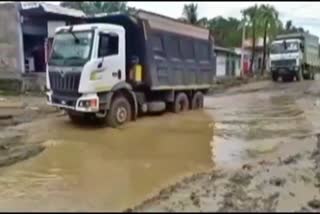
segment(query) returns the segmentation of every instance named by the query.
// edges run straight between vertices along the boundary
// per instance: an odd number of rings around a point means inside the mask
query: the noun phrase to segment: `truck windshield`
[[[297,52],[299,49],[299,43],[297,42],[286,42],[284,43],[273,43],[271,46],[271,50],[270,50],[272,54],[287,53]]]
[[[92,47],[93,33],[92,31],[79,31],[77,32],[65,32],[56,34],[49,62],[49,65],[64,66],[83,66],[89,59]]]

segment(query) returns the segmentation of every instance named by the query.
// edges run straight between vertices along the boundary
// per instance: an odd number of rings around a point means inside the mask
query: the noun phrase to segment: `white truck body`
[[[77,99],[75,106],[71,106],[65,105],[65,101],[63,99],[60,104],[55,103],[50,100],[52,94],[49,78],[47,78],[47,87],[49,90],[47,94],[49,98],[48,104],[53,106],[73,109],[80,112],[99,112],[99,100],[97,94],[101,91],[107,92],[118,83],[125,80],[125,44],[124,40],[125,36],[125,32],[123,27],[110,24],[84,24],[74,26],[73,29],[74,33],[93,30],[91,54],[89,56],[90,60],[80,67],[70,66],[53,66],[51,65],[47,66],[47,76],[49,76],[49,71],[58,72],[62,75],[71,72],[77,72],[81,73],[78,92],[83,95]],[[98,37],[100,33],[108,34],[112,33],[117,35],[119,39],[119,49],[118,54],[102,57],[98,57],[98,51],[99,39]],[[82,101],[89,101],[92,100],[96,100],[96,106],[82,107],[78,104]],[[56,32],[65,30],[67,31],[70,27],[65,26],[56,29]],[[113,77],[112,75],[118,75],[118,71],[121,71],[120,78]],[[98,69],[100,63],[103,65]]]
[[[306,33],[297,33],[293,34],[278,35],[275,40],[271,44],[271,49],[269,59],[270,66],[273,79],[276,80],[279,75],[283,78],[291,80],[294,76],[299,80],[303,78],[307,79],[311,78],[312,79],[314,78],[314,74],[319,71],[320,66],[319,49],[319,40],[316,36]]]

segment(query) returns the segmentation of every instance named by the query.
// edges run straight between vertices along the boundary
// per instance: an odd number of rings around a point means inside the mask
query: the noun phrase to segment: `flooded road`
[[[210,96],[205,99],[205,110],[215,120],[214,129],[214,136],[210,143],[215,165],[213,170],[186,178],[164,190],[157,195],[132,208],[133,211],[183,212],[187,211],[200,212],[273,212],[277,211],[284,212],[305,211],[320,212],[320,100],[320,81],[308,81],[287,83],[276,83],[269,81],[253,83],[230,89],[221,94]]]
[[[320,81],[310,81],[286,84],[263,81],[229,89],[223,93],[205,97],[205,111],[144,117],[119,129],[114,129],[91,126],[73,126],[65,115],[52,115],[30,123],[20,124],[8,132],[25,132],[25,144],[39,142],[47,148],[38,156],[5,168],[0,168],[0,211],[121,211],[132,206],[134,211],[306,211],[320,211]]]
[[[47,149],[36,157],[9,167],[0,169],[0,211],[120,211],[141,201],[150,195],[155,193],[184,176],[212,168],[212,162],[209,142],[212,138],[213,129],[209,125],[210,121],[209,116],[203,112],[189,112],[181,115],[167,114],[161,116],[145,117],[129,124],[120,129],[114,129],[88,126],[84,127],[72,125],[66,116],[62,117],[52,117],[20,126],[20,129],[27,130],[26,142],[43,142]]]
[[[301,84],[281,85],[270,82],[265,88],[255,88],[255,84],[241,87],[241,93],[233,93],[231,91],[223,96],[210,97],[206,99],[207,112],[215,119],[215,133],[214,138],[211,144],[215,163],[223,167],[238,167],[254,158],[261,156],[265,159],[266,154],[271,153],[279,147],[287,142],[292,142],[311,135],[313,131],[312,123],[306,116],[303,106],[299,105],[298,97],[303,95],[303,89],[307,88],[307,84]]]

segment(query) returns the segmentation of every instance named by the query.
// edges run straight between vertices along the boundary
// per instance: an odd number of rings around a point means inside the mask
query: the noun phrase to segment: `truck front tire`
[[[298,72],[297,70],[296,77],[297,81],[302,81],[303,79],[302,71],[300,68]]]
[[[125,97],[121,96],[117,96],[112,102],[110,108],[110,109],[107,115],[107,121],[108,125],[114,128],[115,128],[131,120],[132,116],[132,111],[131,106],[129,102]]]
[[[279,81],[278,80],[278,74],[274,72],[272,74],[272,80],[275,82]]]

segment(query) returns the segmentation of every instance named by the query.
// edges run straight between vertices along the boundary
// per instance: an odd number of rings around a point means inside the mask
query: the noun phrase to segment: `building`
[[[261,37],[256,40],[255,51],[255,56],[253,64],[253,72],[256,73],[260,72],[262,68],[263,54],[263,37],[262,39]],[[252,54],[252,39],[246,39],[244,42],[244,59],[243,64],[244,74],[246,74],[248,75],[250,70],[250,66]],[[241,55],[242,51],[242,48],[236,48],[234,49],[237,54]],[[268,53],[266,53],[266,69],[268,70],[269,63],[268,62]],[[268,37],[266,41],[268,45],[269,40]]]
[[[216,46],[215,45],[214,52],[215,50],[216,68],[216,78],[218,79],[232,77],[239,77],[241,74],[240,63],[241,59],[241,55],[230,49],[222,47]]]
[[[5,30],[0,31],[0,80],[13,79],[20,83],[20,89],[25,90],[40,86],[44,88],[45,82],[45,75],[46,63],[50,49],[55,29],[57,27],[65,25],[81,23],[82,18],[86,15],[81,11],[62,7],[55,5],[39,2],[24,2],[26,3],[17,2],[13,3],[5,3],[0,5],[0,28]],[[0,83],[0,91],[1,89],[1,81]]]

